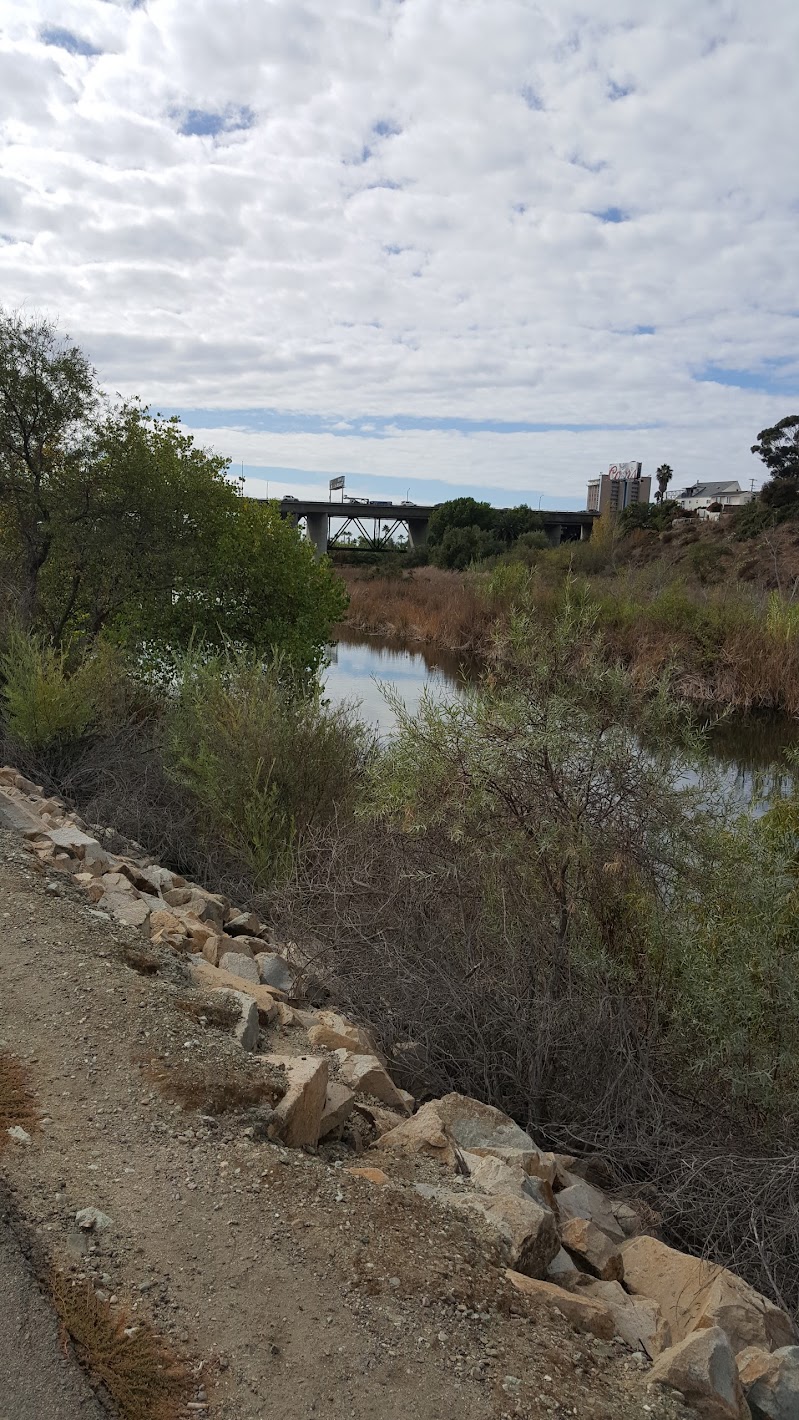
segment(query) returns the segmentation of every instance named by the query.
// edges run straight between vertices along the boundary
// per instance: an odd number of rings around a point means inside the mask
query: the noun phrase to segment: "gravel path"
[[[3,1319],[0,1329],[0,1420],[107,1420],[107,1413],[98,1403],[81,1371],[61,1348],[55,1316],[48,1300],[41,1294],[0,1195],[0,1293],[2,1297]]]
[[[242,1052],[224,1031],[205,1029],[179,1011],[175,1000],[187,989],[182,963],[164,950],[157,976],[142,976],[125,964],[125,946],[143,941],[138,932],[99,917],[70,881],[48,875],[23,849],[18,833],[0,829],[0,1046],[24,1062],[43,1118],[29,1143],[11,1143],[0,1158],[0,1171],[13,1191],[14,1208],[53,1264],[150,1321],[195,1370],[198,1409],[218,1420],[409,1420],[511,1420],[566,1415],[592,1420],[670,1420],[688,1413],[672,1399],[645,1393],[641,1363],[623,1345],[576,1334],[558,1315],[532,1322],[503,1280],[495,1243],[484,1228],[419,1196],[398,1157],[358,1156],[335,1144],[312,1155],[267,1142],[255,1118],[235,1114],[215,1120],[169,1103],[148,1073],[148,1060],[169,1071],[192,1063],[243,1068]],[[96,1412],[53,1400],[51,1408],[38,1409],[18,1338],[29,1332],[35,1355],[49,1356],[65,1383],[80,1384],[57,1359],[54,1327],[38,1343],[30,1294],[12,1250],[7,1263],[20,1308],[19,1324],[0,1338],[0,1365],[30,1389],[31,1401],[0,1395],[0,1420],[67,1420]],[[87,1237],[76,1226],[76,1213],[88,1206],[103,1210],[109,1225]],[[382,1164],[392,1181],[383,1188],[346,1172],[356,1163]],[[291,1048],[290,1029],[271,1027],[260,1048],[280,1052]]]

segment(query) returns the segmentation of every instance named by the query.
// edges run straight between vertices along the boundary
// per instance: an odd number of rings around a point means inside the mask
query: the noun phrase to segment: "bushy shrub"
[[[289,870],[296,845],[315,826],[348,807],[356,788],[357,774],[369,752],[368,736],[346,708],[328,708],[318,694],[297,682],[288,664],[278,659],[268,666],[248,655],[230,653],[224,657],[187,656],[178,669],[177,691],[167,711],[166,746],[168,769],[189,793],[200,812],[201,834],[244,865],[256,890],[281,878]]]
[[[143,690],[129,674],[121,653],[108,643],[98,642],[82,655],[79,646],[56,647],[42,638],[13,627],[6,634],[4,647],[0,656],[0,678],[2,701],[0,724],[12,759],[16,753],[37,758],[47,773],[58,776],[103,723],[118,725],[141,709]]]

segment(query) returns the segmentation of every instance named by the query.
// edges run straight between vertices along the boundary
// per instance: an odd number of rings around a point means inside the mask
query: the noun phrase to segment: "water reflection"
[[[396,727],[396,719],[381,690],[382,685],[390,687],[398,693],[410,711],[415,713],[425,689],[445,701],[456,696],[465,680],[477,675],[474,663],[451,652],[427,647],[413,651],[400,641],[384,637],[365,638],[344,630],[335,645],[330,648],[330,663],[323,677],[326,694],[333,703],[349,702],[358,704],[361,718],[374,728],[381,739],[390,737]]]
[[[331,661],[324,678],[327,695],[335,703],[350,701],[359,704],[361,717],[376,729],[381,739],[389,738],[395,729],[395,718],[380,689],[385,684],[396,690],[412,713],[417,709],[425,687],[444,701],[458,695],[464,682],[477,678],[480,665],[471,657],[426,646],[412,649],[401,641],[383,637],[368,637],[343,629],[336,644],[330,650]],[[752,804],[761,811],[789,785],[791,773],[787,752],[799,749],[799,720],[770,714],[706,724],[710,759],[740,803]]]

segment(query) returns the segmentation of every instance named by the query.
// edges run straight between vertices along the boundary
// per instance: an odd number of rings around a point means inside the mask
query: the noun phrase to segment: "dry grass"
[[[343,570],[350,598],[347,619],[348,626],[364,632],[398,637],[478,654],[488,649],[495,616],[486,599],[481,595],[479,578],[426,566],[395,578],[366,574],[347,568]]]
[[[123,1420],[176,1420],[184,1415],[193,1391],[193,1384],[189,1369],[147,1322],[123,1307],[113,1306],[98,1298],[89,1281],[75,1281],[58,1272],[51,1280],[51,1292],[63,1330],[73,1345],[79,1361],[107,1390]]]
[[[184,1109],[210,1115],[233,1113],[264,1104],[271,1106],[277,1103],[285,1092],[285,1080],[281,1071],[263,1062],[247,1064],[244,1060],[216,1056],[212,1059],[192,1058],[176,1060],[150,1055],[137,1059],[145,1075],[166,1098],[181,1105]]]
[[[160,963],[156,954],[145,946],[134,944],[125,944],[122,948],[120,955],[124,964],[144,976],[155,976],[158,972]]]
[[[241,1008],[234,996],[223,993],[211,993],[198,991],[186,993],[176,998],[175,1005],[181,1012],[199,1024],[213,1027],[222,1030],[231,1030],[239,1020],[241,1013]]]
[[[39,1124],[35,1104],[35,1098],[29,1086],[25,1068],[14,1056],[7,1052],[0,1052],[0,1152],[9,1144],[8,1130],[15,1126],[21,1127],[29,1133],[33,1133]]]

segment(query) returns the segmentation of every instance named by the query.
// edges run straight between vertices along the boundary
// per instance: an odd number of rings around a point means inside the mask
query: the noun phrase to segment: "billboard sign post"
[[[640,478],[642,466],[641,462],[629,462],[610,464],[608,472],[610,478],[615,480],[620,479],[636,479]]]
[[[343,491],[345,486],[345,476],[337,476],[329,480],[329,491],[331,492],[341,490],[342,500],[343,502],[344,495]]]

